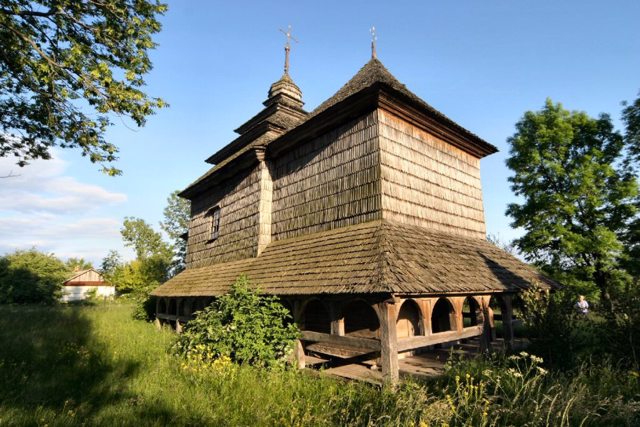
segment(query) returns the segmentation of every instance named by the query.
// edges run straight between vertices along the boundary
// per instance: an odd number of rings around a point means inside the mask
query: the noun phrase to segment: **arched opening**
[[[380,324],[375,310],[368,304],[360,300],[356,300],[347,305],[343,311],[345,335],[370,338],[375,338],[379,336],[379,330]]]
[[[469,327],[478,325],[478,315],[480,310],[480,306],[474,297],[467,296],[464,301],[462,310],[463,322],[463,327]]]
[[[421,315],[419,306],[414,300],[407,300],[402,305],[398,314],[398,317],[396,325],[397,338],[404,338],[422,334],[420,323]]]
[[[158,313],[161,314],[166,314],[167,312],[167,308],[166,301],[164,298],[160,298],[158,304]]]
[[[326,308],[322,302],[318,300],[312,300],[305,305],[301,321],[301,329],[311,331],[326,333],[330,333],[331,327],[331,323],[329,314]]]
[[[170,298],[169,300],[168,311],[167,313],[171,315],[176,315],[177,313],[176,298]]]
[[[439,298],[433,308],[431,318],[432,332],[435,333],[449,331],[453,329],[454,322],[452,322],[452,317],[454,316],[455,312],[453,307],[447,298]]]
[[[186,316],[190,316],[192,314],[193,310],[193,298],[184,298],[182,301],[181,305],[181,309],[182,315]]]

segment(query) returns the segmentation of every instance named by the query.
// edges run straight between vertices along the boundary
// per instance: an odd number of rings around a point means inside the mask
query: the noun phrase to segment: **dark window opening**
[[[208,215],[210,218],[210,241],[214,241],[219,237],[220,223],[220,207],[214,207],[209,211]]]

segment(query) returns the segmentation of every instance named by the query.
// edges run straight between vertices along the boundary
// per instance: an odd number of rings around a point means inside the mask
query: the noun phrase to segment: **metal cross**
[[[285,46],[285,61],[284,70],[285,74],[288,74],[289,70],[289,56],[291,47],[290,42],[292,40],[298,44],[298,40],[294,37],[292,36],[291,29],[292,29],[290,24],[287,29],[287,31],[282,30],[284,29],[279,29],[286,37],[287,40]]]
[[[375,26],[370,27],[371,39],[371,45],[372,55],[372,59],[376,59],[377,57],[376,46],[377,36]]]

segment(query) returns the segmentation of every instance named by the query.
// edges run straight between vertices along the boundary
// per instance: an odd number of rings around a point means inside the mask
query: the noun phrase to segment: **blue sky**
[[[124,216],[139,216],[157,227],[169,193],[183,188],[208,169],[203,160],[234,138],[233,130],[260,110],[270,85],[282,75],[284,36],[277,30],[290,24],[299,43],[292,46],[291,75],[301,89],[308,111],[336,92],[370,58],[370,27],[375,24],[378,34],[378,56],[385,66],[412,91],[455,121],[500,148],[500,152],[481,161],[487,230],[508,241],[520,233],[511,229],[504,213],[507,204],[515,200],[506,181],[511,172],[504,165],[508,150],[506,140],[514,131],[514,125],[526,110],[540,109],[547,96],[571,109],[586,111],[593,116],[606,111],[618,122],[621,101],[635,99],[640,89],[640,1],[464,1],[451,2],[417,1],[272,1],[266,2],[170,1],[162,32],[157,36],[158,48],[150,54],[155,67],[148,77],[147,93],[168,100],[170,107],[149,118],[146,128],[135,129],[131,123],[117,119],[107,136],[121,148],[118,165],[125,173],[116,179],[102,175],[97,168],[74,151],[55,151],[55,159],[19,169],[8,159],[0,159],[0,175],[11,170],[21,176],[0,181],[0,253],[35,246],[63,257],[81,256],[98,263],[111,248],[119,250],[129,257],[133,254],[123,249],[118,231]]]

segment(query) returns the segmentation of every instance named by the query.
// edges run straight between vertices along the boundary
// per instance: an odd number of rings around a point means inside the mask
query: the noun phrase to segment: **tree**
[[[175,191],[167,198],[167,205],[164,210],[164,221],[160,222],[161,227],[167,234],[172,239],[174,251],[174,255],[172,267],[172,276],[185,269],[187,242],[184,235],[188,232],[190,217],[190,201],[178,196],[179,191]]]
[[[629,167],[623,161],[625,142],[622,136],[614,130],[610,117],[604,114],[595,119],[582,112],[570,112],[548,99],[543,109],[537,112],[527,112],[516,125],[516,132],[508,141],[511,147],[507,166],[516,173],[510,179],[512,190],[524,199],[522,203],[511,203],[506,213],[514,219],[512,226],[525,228],[524,236],[516,240],[515,244],[526,259],[542,265],[548,273],[563,282],[586,288],[595,286],[607,306],[611,289],[627,277],[619,263],[624,249],[622,239],[637,210],[633,202],[638,193],[638,184]]]
[[[632,104],[624,103],[625,107],[622,114],[622,118],[625,125],[625,137],[629,153],[629,163],[636,168],[637,171],[640,170],[640,95]],[[625,257],[624,261],[627,271],[634,277],[634,281],[636,285],[640,284],[640,215],[632,223],[626,236]],[[640,198],[637,198],[636,205],[639,212],[640,210]]]
[[[622,103],[625,107],[622,113],[622,118],[625,125],[625,135],[631,158],[640,164],[640,95],[635,101],[630,104],[626,103]]]
[[[87,261],[83,258],[76,258],[72,257],[67,260],[65,264],[67,268],[70,272],[90,269],[94,267],[91,262]]]
[[[101,270],[109,282],[115,286],[119,294],[126,295],[138,304],[134,316],[142,319],[148,317],[151,300],[148,294],[167,279],[172,257],[172,248],[163,241],[161,235],[153,229],[150,225],[140,218],[126,217],[121,232],[125,245],[133,248],[138,256],[135,260],[125,263],[117,252],[112,250],[103,260]]]
[[[0,258],[0,304],[13,303],[21,304],[32,303],[40,303],[51,304],[56,302],[60,296],[63,282],[67,277],[69,272],[65,264],[52,254],[46,254],[33,249],[23,251],[18,251]]]
[[[79,148],[91,161],[102,164],[103,171],[113,175],[121,172],[108,164],[116,159],[117,147],[105,139],[105,132],[112,122],[112,114],[131,118],[137,126],[144,126],[147,117],[166,104],[159,98],[150,98],[141,90],[145,85],[144,75],[153,68],[147,52],[156,46],[151,37],[162,29],[158,19],[166,10],[166,6],[156,0],[100,0],[86,1],[64,0],[0,0],[0,117],[0,156],[15,156],[21,167],[34,158],[50,159],[52,147]]]
[[[154,256],[162,257],[170,261],[172,256],[172,252],[171,247],[164,242],[161,235],[157,232],[147,223],[143,219],[132,217],[125,217],[121,233],[125,245],[134,249],[139,260],[150,258]]]
[[[108,277],[114,274],[117,269],[122,265],[122,259],[119,253],[114,250],[110,250],[108,254],[102,261],[100,271],[104,276]]]

